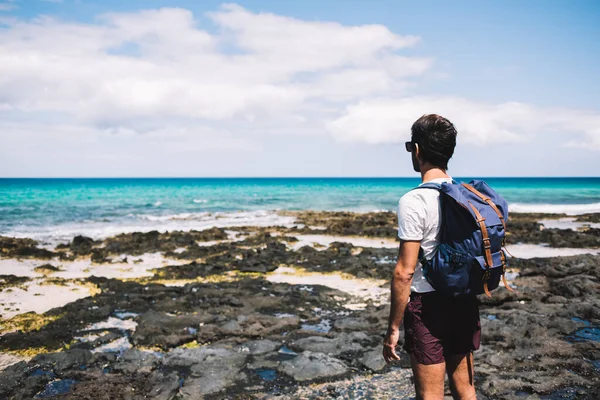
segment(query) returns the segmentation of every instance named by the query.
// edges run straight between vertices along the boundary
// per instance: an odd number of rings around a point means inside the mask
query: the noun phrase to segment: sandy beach
[[[216,227],[195,231],[128,233],[99,239],[77,236],[68,243],[50,245],[23,238],[0,238],[2,332],[0,338],[0,397],[15,399],[58,396],[63,399],[137,398],[172,399],[219,398],[252,399],[336,398],[397,399],[414,397],[407,354],[396,365],[386,366],[381,356],[381,343],[387,324],[390,276],[396,261],[397,249],[394,212],[371,212],[279,212],[286,225]],[[499,287],[491,299],[480,297],[483,332],[482,348],[476,354],[476,380],[479,398],[597,398],[600,388],[599,299],[600,232],[597,227],[599,214],[568,217],[561,215],[511,214],[507,249],[513,254],[508,275],[515,294]]]

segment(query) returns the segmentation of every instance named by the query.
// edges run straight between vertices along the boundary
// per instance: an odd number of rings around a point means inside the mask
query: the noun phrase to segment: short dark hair
[[[439,115],[433,114],[426,114],[421,117],[412,125],[411,132],[411,141],[419,145],[420,152],[420,156],[424,161],[444,170],[448,169],[448,160],[452,157],[456,143],[457,132],[453,124],[447,119]]]

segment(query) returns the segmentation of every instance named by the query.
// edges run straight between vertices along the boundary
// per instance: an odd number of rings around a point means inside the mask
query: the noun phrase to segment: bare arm
[[[391,286],[391,306],[387,333],[384,342],[383,355],[386,363],[400,359],[395,350],[395,346],[398,344],[400,327],[410,293],[410,289],[417,261],[420,248],[420,241],[401,241],[399,249],[398,261],[394,270]]]

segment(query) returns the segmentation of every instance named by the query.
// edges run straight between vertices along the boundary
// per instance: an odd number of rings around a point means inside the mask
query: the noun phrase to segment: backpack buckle
[[[483,238],[484,248],[485,249],[491,249],[491,245],[490,240],[487,236],[486,238]]]

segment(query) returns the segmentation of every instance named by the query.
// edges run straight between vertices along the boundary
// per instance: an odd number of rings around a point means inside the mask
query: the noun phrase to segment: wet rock
[[[68,369],[86,365],[92,356],[92,352],[82,349],[74,349],[55,353],[44,354],[40,354],[34,357],[30,362],[44,369],[52,370],[56,373],[60,373]]]
[[[158,357],[149,352],[136,349],[126,349],[119,358],[118,362],[114,364],[113,369],[116,372],[127,374],[133,374],[137,372],[150,373],[158,362]]]
[[[15,364],[8,366],[7,368],[0,372],[0,398],[9,398],[9,395],[12,393],[23,384],[23,382],[33,368],[28,366],[27,362],[22,361]]]
[[[190,332],[189,327],[197,327],[202,320],[201,317],[194,315],[169,315],[163,312],[149,311],[139,316],[137,329],[132,336],[132,340],[135,345],[156,346],[166,350],[194,340],[196,336]]]
[[[230,387],[242,384],[247,381],[246,375],[241,369],[245,365],[247,358],[245,354],[227,349],[205,346],[200,348],[188,349],[175,349],[166,356],[163,363],[169,366],[184,367],[189,368],[190,374],[190,378],[186,379],[184,384],[179,393],[183,398],[196,399],[206,395],[219,393]]]
[[[349,370],[347,366],[341,361],[335,358],[326,355],[322,353],[315,353],[308,351],[304,351],[293,359],[281,362],[278,368],[278,371],[287,375],[299,382],[309,381],[337,377],[346,374]]]

